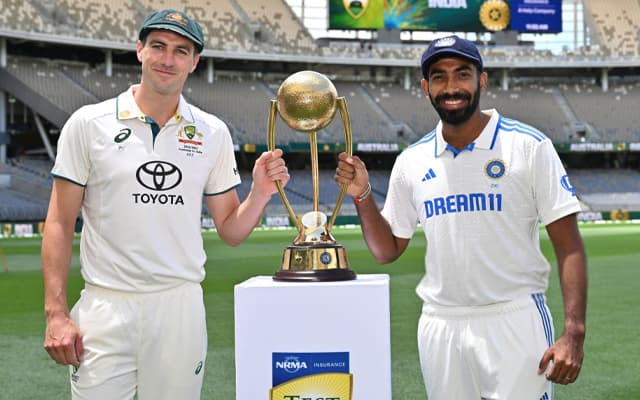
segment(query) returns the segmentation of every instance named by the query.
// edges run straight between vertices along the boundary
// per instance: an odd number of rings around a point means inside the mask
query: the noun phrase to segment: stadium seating
[[[279,52],[284,52],[292,54],[312,54],[317,52],[317,47],[313,39],[304,27],[301,22],[286,3],[282,0],[263,0],[259,1],[251,0],[234,0],[245,10],[251,21],[259,23],[261,31],[259,38],[261,40],[271,41]]]
[[[99,100],[96,96],[87,91],[82,87],[78,85],[61,71],[58,64],[40,59],[13,58],[6,70],[53,104],[65,112],[70,115],[74,111],[83,105],[93,103]]]
[[[562,143],[570,141],[570,118],[563,113],[554,95],[558,94],[556,88],[552,86],[531,83],[527,84],[514,85],[505,91],[498,87],[489,86],[480,103],[483,109],[496,108],[503,116],[516,119],[535,127],[556,142]]]
[[[47,208],[47,204],[33,199],[32,197],[19,192],[8,189],[2,189],[0,192],[0,221],[6,222],[41,221],[45,219]]]
[[[307,55],[320,54],[329,57],[365,58],[370,57],[393,59],[417,60],[424,49],[424,45],[418,45],[374,43],[366,46],[353,42],[319,48],[301,22],[284,0],[191,0],[114,0],[110,1],[90,0],[5,0],[0,11],[0,26],[12,30],[80,37],[130,44],[136,37],[139,25],[149,12],[160,7],[170,7],[184,10],[195,16],[201,23],[207,39],[206,49]],[[640,56],[638,36],[640,29],[640,6],[637,1],[619,0],[604,1],[596,0],[584,0],[585,20],[592,32],[588,49],[579,49],[573,54],[581,56]],[[519,59],[533,61],[551,55],[533,48],[513,50],[482,48],[484,57],[494,61]]]
[[[560,89],[569,101],[579,120],[588,124],[593,127],[600,137],[589,139],[595,141],[640,141],[640,114],[637,109],[640,104],[640,82],[622,82],[614,83],[606,93],[598,86],[591,83],[580,83],[560,85]]]
[[[339,95],[345,97],[353,131],[353,138],[354,142],[397,142],[394,133],[393,122],[385,112],[380,108],[372,97],[365,91],[359,83],[335,81],[334,83]],[[342,124],[337,117],[332,124]]]
[[[415,140],[434,129],[439,119],[422,90],[418,81],[416,81],[409,90],[405,90],[396,83],[371,83],[363,86],[365,89],[376,102],[392,117],[395,122],[404,122],[410,127],[414,135]],[[388,136],[393,139],[393,134]]]
[[[636,56],[640,55],[640,4],[638,1],[620,0],[610,0],[606,1],[596,0],[584,0],[585,4],[585,8],[590,14],[600,45],[604,47],[609,55]]]
[[[112,69],[112,77],[106,76],[103,65],[97,66],[93,66],[78,63],[76,64],[61,64],[59,69],[63,74],[85,90],[89,92],[96,98],[100,100],[105,100],[114,97],[127,90],[130,85],[140,82],[140,69],[138,65],[134,66],[114,65]]]
[[[61,15],[65,26],[77,26],[76,35],[79,32],[87,32],[84,34],[93,39],[97,39],[115,41],[122,41],[131,40],[137,37],[137,32],[139,25],[139,18],[136,18],[136,10],[132,1],[124,0],[96,1],[97,0],[58,0],[54,16],[60,19]]]
[[[20,31],[46,33],[55,33],[56,30],[52,23],[46,19],[43,13],[39,12],[36,6],[29,1],[19,0],[3,0],[0,10],[0,27]]]
[[[51,186],[51,179],[45,170],[51,166],[50,162],[35,161],[28,157],[24,158],[13,158],[10,164],[0,164],[0,175],[6,175],[10,177],[8,187],[0,188],[0,221],[24,221],[43,220],[46,214]]]
[[[636,111],[636,105],[640,103],[640,83],[636,81],[621,81],[614,83],[606,93],[598,86],[587,81],[574,81],[568,78],[564,82],[539,84],[532,81],[513,84],[507,91],[490,84],[481,101],[482,109],[495,108],[506,116],[519,119],[539,129],[557,142],[569,142],[576,139],[572,127],[573,122],[582,122],[590,125],[595,133],[589,141],[640,141],[640,115]],[[338,94],[346,98],[352,124],[355,142],[411,143],[432,129],[439,120],[417,82],[406,91],[396,82],[352,82],[335,80]],[[22,58],[11,58],[7,70],[21,81],[69,115],[82,105],[97,102],[117,95],[139,80],[139,66],[114,65],[112,78],[105,76],[103,65],[97,66],[76,62]],[[263,79],[251,74],[220,75],[213,83],[208,83],[202,73],[191,75],[185,88],[185,96],[196,105],[219,116],[227,122],[239,143],[265,143],[267,119],[270,100],[275,99],[277,90],[283,79]],[[341,121],[337,116],[328,127],[319,133],[319,142],[339,142],[343,140]],[[307,141],[278,121],[276,137],[279,143]],[[568,102],[569,116],[561,106],[561,102]],[[408,131],[399,129],[403,124],[409,127]]]
[[[610,211],[615,209],[632,210],[640,210],[640,172],[628,169],[573,169],[568,171],[577,196],[594,211]]]
[[[193,104],[220,117],[229,127],[235,143],[250,148],[265,146],[269,105],[283,79],[293,70],[315,69],[327,74],[347,101],[355,144],[373,143],[407,145],[417,140],[435,127],[438,117],[421,91],[419,68],[360,66],[360,62],[372,59],[401,61],[416,66],[426,43],[390,43],[357,40],[315,41],[285,0],[4,0],[0,9],[0,34],[11,38],[6,67],[0,71],[34,94],[26,97],[11,94],[57,128],[80,106],[113,97],[140,80],[139,66],[114,63],[112,76],[106,77],[104,63],[77,57],[78,61],[38,58],[37,54],[22,52],[20,40],[33,34],[61,44],[84,39],[101,42],[105,48],[122,49],[134,43],[141,21],[153,10],[169,7],[184,10],[195,17],[202,25],[207,42],[205,48],[213,58],[215,79],[210,83],[205,59],[185,85],[184,96]],[[481,101],[482,109],[495,108],[505,116],[518,119],[539,129],[557,143],[568,143],[578,140],[575,127],[585,124],[588,142],[640,142],[640,83],[634,70],[626,67],[624,77],[610,72],[608,92],[603,90],[596,74],[584,68],[582,76],[573,76],[572,71],[547,77],[535,68],[536,62],[603,61],[637,60],[640,55],[640,2],[624,0],[583,0],[586,23],[589,27],[588,46],[558,55],[531,45],[494,46],[483,42],[479,48],[489,68],[490,84]],[[615,174],[576,170],[576,190],[590,207],[604,209],[614,203],[629,204],[628,197],[638,196],[638,175],[616,170]],[[11,159],[10,172],[17,182],[30,181],[44,193],[50,188],[49,166],[42,168],[25,159]],[[292,171],[292,182],[286,189],[291,203],[308,208],[311,192],[310,171]],[[288,128],[279,117],[276,124],[276,146],[309,143],[307,135]],[[320,171],[321,206],[330,208],[337,197],[338,189],[333,182],[333,171]],[[318,142],[328,144],[344,142],[342,121],[337,115],[328,126],[318,132]],[[370,170],[374,198],[382,206],[387,187],[389,170]],[[504,90],[499,83],[501,65],[515,65],[519,63],[535,66],[510,73],[509,88]],[[47,197],[34,188],[18,184],[12,191],[45,203]],[[243,199],[249,191],[250,171],[243,171],[243,183],[238,191]],[[274,196],[268,207],[286,213],[278,196]],[[351,202],[344,202],[343,212],[356,213]],[[320,63],[301,61],[307,56],[319,57]],[[258,57],[256,65],[244,72],[244,66]],[[236,71],[227,57],[232,54],[239,67]],[[55,113],[45,113],[46,107],[55,108]],[[7,200],[7,204],[19,205],[19,201]]]

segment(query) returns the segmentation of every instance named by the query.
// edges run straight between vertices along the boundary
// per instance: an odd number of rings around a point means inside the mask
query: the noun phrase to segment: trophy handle
[[[345,150],[349,156],[352,156],[352,134],[349,115],[345,99],[344,96],[337,98],[337,104],[344,128],[345,138]],[[326,228],[327,233],[329,233],[333,225],[341,207],[347,188],[347,184],[341,184],[340,192],[333,212]]]
[[[276,100],[270,100],[270,109],[268,119],[268,150],[271,151],[275,150],[275,129],[277,113],[278,113]],[[295,225],[299,232],[302,232],[304,229],[300,220],[296,216],[294,211],[285,194],[280,180],[276,180],[275,184],[279,194],[291,220]]]

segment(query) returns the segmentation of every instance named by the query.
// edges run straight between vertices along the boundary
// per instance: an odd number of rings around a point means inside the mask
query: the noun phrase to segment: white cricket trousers
[[[71,315],[83,335],[84,350],[79,368],[70,367],[72,400],[130,400],[136,395],[138,400],[156,400],[199,399],[203,380],[205,359],[207,352],[207,336],[203,294],[200,284],[188,282],[164,291],[149,293],[133,293],[108,290],[87,284],[78,301],[71,311]]]
[[[429,400],[553,400],[553,384],[537,372],[539,363],[545,350],[553,344],[553,322],[543,294],[535,294],[517,300],[493,305],[472,307],[445,307],[424,303],[418,327],[418,343],[422,372]]]

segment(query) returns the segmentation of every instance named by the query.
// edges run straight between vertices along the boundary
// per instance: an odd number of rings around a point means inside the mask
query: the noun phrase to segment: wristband
[[[354,202],[355,204],[359,204],[367,198],[371,194],[372,188],[370,183],[368,183],[367,187],[363,193],[359,196],[358,197],[354,197]]]

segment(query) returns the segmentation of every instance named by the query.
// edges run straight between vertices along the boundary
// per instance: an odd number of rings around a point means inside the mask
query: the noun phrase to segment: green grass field
[[[581,228],[587,250],[589,263],[589,290],[587,336],[582,374],[576,384],[569,386],[556,386],[556,398],[562,400],[640,399],[640,314],[636,308],[640,300],[640,224],[597,225],[584,223]],[[52,362],[42,347],[44,327],[39,253],[40,238],[16,239],[0,239],[0,271],[9,270],[0,274],[0,399],[14,400],[21,399],[69,399],[67,369]],[[203,284],[208,317],[209,349],[202,399],[235,399],[233,300],[233,286],[255,275],[272,275],[278,268],[283,249],[294,239],[293,230],[269,231],[258,230],[240,247],[230,248],[223,244],[214,233],[205,233],[205,244],[208,254],[207,277]],[[423,272],[424,239],[421,233],[415,235],[407,252],[395,263],[385,266],[376,265],[366,248],[358,229],[336,228],[333,232],[337,240],[347,248],[350,264],[357,273],[388,273],[391,277],[391,314],[393,399],[426,399],[419,369],[415,335],[421,305],[413,291]],[[557,273],[554,269],[547,297],[556,323],[556,333],[560,333],[563,316]],[[76,256],[69,282],[70,305],[78,298],[82,285]],[[541,231],[543,252],[551,259],[553,255],[546,235]]]

